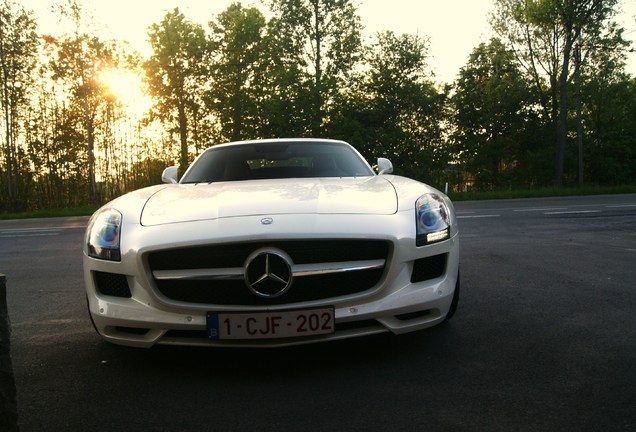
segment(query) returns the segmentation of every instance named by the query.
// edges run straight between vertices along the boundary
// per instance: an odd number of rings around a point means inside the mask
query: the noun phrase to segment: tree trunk
[[[557,128],[557,144],[556,153],[555,176],[555,186],[559,187],[563,187],[563,178],[564,168],[565,150],[567,135],[568,92],[568,82],[570,58],[574,38],[572,37],[571,28],[566,28],[567,33],[565,46],[563,51],[564,55],[562,68],[559,80],[559,112]]]
[[[187,132],[187,119],[185,109],[185,102],[179,102],[178,112],[179,118],[179,126],[180,148],[179,172],[182,176],[188,166],[188,155]]]
[[[87,112],[86,124],[87,140],[88,148],[87,150],[88,154],[89,176],[91,191],[91,200],[94,205],[99,205],[100,201],[98,197],[96,180],[95,167],[95,147],[94,126],[89,114]]]
[[[312,135],[318,138],[321,134],[322,118],[322,106],[323,102],[322,93],[322,51],[321,53],[322,35],[320,25],[320,16],[319,1],[314,1],[313,3],[315,22],[315,42],[316,46],[315,69],[315,78],[314,101],[315,105],[314,109],[312,125]]]
[[[9,109],[10,111],[7,67],[5,58],[4,43],[0,43],[0,62],[2,69],[2,76],[3,80],[2,84],[3,96],[3,108],[5,132],[6,134],[5,153],[7,188],[8,210],[11,211],[16,211],[15,205],[16,198],[14,194],[12,167],[13,169],[11,126],[10,115]],[[0,42],[4,36],[3,31],[3,23],[0,23]]]
[[[583,156],[583,139],[582,116],[582,105],[581,82],[580,65],[581,67],[581,49],[580,44],[577,43],[575,50],[575,75],[576,79],[577,117],[577,130],[578,152],[578,175],[579,187],[582,187],[584,183]]]

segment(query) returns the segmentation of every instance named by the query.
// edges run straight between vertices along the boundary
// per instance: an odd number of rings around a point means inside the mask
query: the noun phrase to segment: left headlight
[[[105,209],[94,215],[87,230],[87,252],[90,257],[113,261],[121,261],[120,242],[122,216],[119,211],[112,209]]]
[[[416,229],[416,246],[421,246],[445,240],[450,237],[450,231],[451,217],[448,207],[442,198],[438,194],[430,193],[421,196],[415,203]]]

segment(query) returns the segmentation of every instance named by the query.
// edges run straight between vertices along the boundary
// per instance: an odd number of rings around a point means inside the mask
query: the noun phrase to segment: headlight
[[[445,240],[450,237],[450,213],[447,206],[442,198],[436,194],[425,194],[418,199],[415,204],[416,228],[416,246],[421,246]]]
[[[87,232],[87,247],[89,256],[96,258],[113,261],[121,261],[120,242],[120,238],[122,218],[121,213],[113,209],[106,209],[94,215],[89,225]]]

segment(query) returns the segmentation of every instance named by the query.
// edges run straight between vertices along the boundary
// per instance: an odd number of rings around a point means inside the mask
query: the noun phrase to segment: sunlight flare
[[[112,96],[123,105],[132,113],[139,116],[148,111],[152,103],[151,99],[143,90],[142,76],[129,69],[112,68],[101,71],[100,76],[100,81],[105,85]]]

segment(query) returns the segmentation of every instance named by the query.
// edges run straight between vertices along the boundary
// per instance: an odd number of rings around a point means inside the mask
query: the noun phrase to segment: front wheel
[[[93,327],[97,334],[101,336],[101,335],[97,327],[90,311],[90,307],[89,303],[88,294],[86,297],[87,309],[90,320]]]
[[[457,280],[454,293],[450,307],[448,312],[444,320],[444,322],[445,322],[451,319],[455,313],[458,306],[459,297],[460,293],[460,276],[458,271],[458,273]]]

